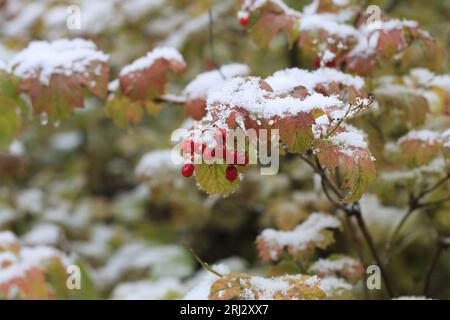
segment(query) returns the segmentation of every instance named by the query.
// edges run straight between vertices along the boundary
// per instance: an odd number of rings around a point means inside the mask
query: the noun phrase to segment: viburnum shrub
[[[245,64],[234,63],[219,65],[194,77],[179,95],[167,93],[170,79],[179,79],[184,71],[192,72],[180,52],[172,47],[157,47],[119,70],[110,70],[108,55],[99,50],[94,42],[80,38],[31,42],[7,63],[0,62],[0,146],[7,147],[20,132],[30,113],[42,122],[58,123],[69,118],[76,108],[84,108],[86,99],[101,99],[109,118],[121,128],[140,123],[145,113],[154,114],[163,103],[180,104],[192,120],[179,141],[177,174],[189,178],[176,183],[159,171],[159,164],[170,172],[169,153],[153,155],[137,167],[136,172],[154,181],[161,179],[168,190],[194,179],[199,189],[208,195],[230,197],[256,169],[269,166],[268,155],[280,157],[280,167],[297,158],[314,173],[308,185],[321,199],[322,204],[310,204],[307,198],[297,202],[285,194],[267,208],[255,205],[254,211],[266,210],[278,229],[266,228],[256,237],[256,245],[261,261],[274,264],[267,278],[211,267],[201,262],[214,276],[208,284],[206,299],[314,299],[351,297],[353,285],[365,283],[367,266],[374,264],[380,267],[383,297],[395,297],[404,293],[391,275],[392,261],[408,240],[401,231],[416,211],[424,215],[417,223],[428,227],[428,235],[436,254],[420,276],[422,289],[419,295],[428,296],[436,265],[450,242],[449,224],[450,200],[450,78],[439,58],[442,48],[416,21],[391,18],[383,12],[375,16],[357,1],[315,0],[302,8],[292,8],[280,0],[239,0],[237,4],[235,27],[243,29],[262,53],[284,40],[287,44],[290,65],[263,75],[256,74]],[[381,208],[400,207],[405,213],[396,222],[391,234],[382,241],[373,237],[363,214],[361,199],[365,195]],[[349,234],[353,247],[345,253],[328,254],[339,230]],[[176,208],[184,206],[166,193],[153,192],[152,196],[162,198],[165,205],[170,198]],[[19,281],[20,295],[33,298],[36,294]],[[37,266],[35,276],[40,282],[47,268]],[[188,292],[187,297],[196,298],[201,289]],[[258,183],[271,183],[270,176],[263,176]],[[198,193],[191,193],[193,201],[200,201]],[[43,287],[46,297],[52,296],[51,290]],[[0,281],[0,294],[7,289]],[[17,255],[20,249],[7,249]],[[419,59],[425,66],[417,66]]]

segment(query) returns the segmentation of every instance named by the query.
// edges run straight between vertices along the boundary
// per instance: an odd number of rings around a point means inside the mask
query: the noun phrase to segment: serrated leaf
[[[226,196],[234,192],[239,186],[240,181],[239,177],[232,182],[226,179],[226,172],[227,164],[215,164],[211,165],[205,164],[195,164],[195,178],[200,188],[201,189],[209,194],[221,194]],[[239,166],[235,166],[239,169],[240,170]]]

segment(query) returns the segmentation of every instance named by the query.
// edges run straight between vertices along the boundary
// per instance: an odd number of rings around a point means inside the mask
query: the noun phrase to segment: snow
[[[165,0],[128,0],[123,2],[122,7],[122,11],[125,13],[126,17],[132,20],[137,20],[142,17],[150,11],[160,7],[165,4]]]
[[[125,282],[118,285],[114,290],[112,294],[113,299],[128,300],[157,300],[164,299],[168,294],[175,293],[177,296],[184,292],[184,287],[178,278],[161,278],[157,280],[145,280],[133,282]]]
[[[183,160],[179,153],[171,149],[164,149],[162,150],[157,150],[149,152],[143,155],[141,159],[135,169],[135,175],[139,177],[146,177],[150,178],[156,175],[165,175],[169,172],[173,172],[179,170],[183,161]]]
[[[165,59],[169,61],[173,60],[183,64],[185,63],[183,58],[181,54],[175,49],[170,47],[158,47],[147,53],[147,55],[143,57],[137,59],[133,62],[123,68],[120,72],[120,76],[123,76],[133,72],[143,70],[151,66],[159,59]]]
[[[294,250],[299,251],[306,249],[311,242],[319,242],[325,239],[321,232],[321,231],[327,228],[337,228],[341,226],[340,221],[335,217],[322,213],[313,213],[306,220],[291,231],[279,231],[272,229],[265,229],[259,237],[270,246],[274,244],[283,247],[288,246],[293,248]]]
[[[10,231],[3,231],[1,232],[0,233],[0,247],[1,247],[5,248],[17,243],[18,241],[17,237]]]
[[[91,41],[78,38],[73,40],[62,39],[51,42],[43,41],[33,41],[23,50],[13,57],[9,64],[9,66],[17,76],[24,78],[30,77],[39,73],[39,79],[41,83],[48,85],[50,79],[53,74],[61,74],[69,76],[75,73],[83,73],[88,71],[88,66],[94,62],[107,62],[109,56],[97,50],[95,44]]]
[[[51,145],[53,149],[61,151],[71,151],[75,149],[82,144],[82,136],[80,132],[76,131],[71,131],[69,132],[58,133],[52,136],[50,140],[50,145]]]
[[[302,86],[311,91],[319,84],[325,84],[337,82],[348,86],[352,86],[359,90],[364,88],[364,79],[358,76],[353,76],[332,68],[321,68],[314,71],[310,71],[296,68],[292,68],[288,69],[282,70],[276,72],[271,76],[268,77],[264,80],[269,83],[273,90],[280,93],[287,92],[299,86]]]
[[[359,265],[359,263],[357,260],[347,257],[335,259],[320,259],[315,262],[310,266],[309,271],[314,273],[327,274],[332,273],[343,270],[349,268],[353,269]]]
[[[211,111],[218,106],[224,109],[221,116],[226,119],[231,108],[240,107],[246,110],[257,117],[268,118],[276,116],[284,117],[288,115],[294,115],[303,112],[309,112],[316,108],[326,108],[343,104],[337,97],[333,96],[327,97],[315,92],[308,96],[303,100],[292,97],[282,97],[276,96],[276,93],[270,92],[260,87],[260,79],[255,77],[243,78],[239,77],[231,80],[224,84],[221,90],[212,92],[208,95],[207,104],[207,110]]]
[[[25,154],[25,148],[22,142],[16,139],[9,145],[8,150],[8,152],[13,155],[20,156],[26,155]]]
[[[337,293],[341,290],[352,290],[352,285],[343,280],[339,278],[333,277],[326,277],[321,280],[321,281],[319,285],[320,289],[325,292],[328,296],[332,296]]]
[[[16,16],[12,19],[7,21],[7,23],[3,24],[1,28],[1,33],[7,36],[18,36],[26,34],[28,31],[37,21],[44,12],[46,8],[45,1],[39,1],[35,2],[31,2],[26,5],[20,6],[20,10]]]
[[[366,193],[362,197],[359,202],[360,202],[361,210],[363,217],[368,225],[372,227],[378,227],[378,229],[383,231],[383,233],[387,233],[391,231],[397,225],[404,215],[407,209],[400,209],[396,207],[384,206],[380,203],[379,199],[373,194]]]
[[[261,300],[268,300],[273,299],[274,294],[278,292],[282,294],[286,294],[287,290],[291,287],[290,283],[287,280],[288,276],[281,278],[264,278],[257,276],[252,276],[250,282],[251,286],[258,291],[262,295],[258,298]]]
[[[348,131],[340,132],[336,134],[331,137],[331,142],[332,140],[333,144],[343,146],[347,148],[348,147],[359,148],[367,148],[367,144],[364,140],[364,136],[359,130],[357,131]]]
[[[214,282],[220,278],[218,276],[208,271],[201,270],[200,277],[195,281],[197,282],[193,288],[187,292],[183,299],[186,300],[208,300],[209,295],[211,287]],[[224,264],[219,264],[215,265],[212,265],[211,268],[220,274],[224,275],[230,272],[229,267]]]
[[[149,25],[150,32],[155,27],[165,33],[169,33],[169,36],[165,40],[161,42],[161,45],[177,48],[181,48],[186,42],[192,34],[199,32],[205,29],[209,26],[209,13],[207,12],[194,18],[190,17],[180,16],[171,17],[171,19],[186,21],[181,25],[173,28],[169,19],[161,21],[158,24],[163,24],[166,28],[162,30],[159,26],[153,23]],[[221,15],[225,14],[234,5],[235,1],[231,0],[222,0],[215,4],[212,10],[212,20],[217,22]]]
[[[33,214],[37,214],[43,210],[44,193],[40,189],[34,188],[32,189],[26,189],[17,194],[16,199],[16,204],[18,209],[25,212],[29,212]]]
[[[98,285],[102,287],[107,287],[121,280],[124,275],[130,272],[137,271],[145,272],[156,277],[160,276],[173,276],[182,277],[188,275],[192,272],[192,268],[190,264],[180,264],[180,259],[182,262],[186,253],[181,247],[174,245],[148,245],[142,242],[129,242],[121,247],[108,261],[106,265],[96,270],[93,275]]]
[[[399,145],[400,144],[406,141],[411,140],[418,140],[429,144],[433,144],[437,142],[440,138],[441,134],[437,132],[425,129],[423,130],[413,130],[409,132],[398,140]]]
[[[237,76],[242,76],[248,74],[250,70],[247,65],[243,64],[232,63],[220,67],[220,71],[218,70],[214,70],[206,72],[200,74],[185,87],[183,94],[189,99],[193,99],[204,98],[209,92],[220,89],[227,80]]]
[[[32,245],[58,245],[62,238],[62,229],[58,226],[54,224],[47,223],[43,223],[38,225],[34,227],[27,233],[22,238],[25,243]]]

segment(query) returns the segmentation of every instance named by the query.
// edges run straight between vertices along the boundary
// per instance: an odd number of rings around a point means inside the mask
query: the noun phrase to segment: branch
[[[383,261],[381,260],[379,255],[377,251],[372,238],[369,232],[362,216],[360,207],[358,202],[354,202],[351,206],[345,206],[339,203],[336,203],[328,192],[326,186],[329,186],[331,189],[339,199],[343,198],[342,192],[334,185],[325,173],[322,168],[317,158],[315,158],[315,163],[311,161],[308,157],[301,155],[301,158],[312,167],[314,171],[320,175],[322,179],[322,186],[327,197],[333,205],[342,210],[350,217],[355,216],[357,220],[359,227],[370,250],[372,255],[380,269],[382,277],[386,287],[386,289],[390,297],[393,297],[393,291],[388,277],[383,265]]]
[[[437,264],[442,253],[447,249],[449,245],[446,241],[442,241],[438,236],[436,250],[434,254],[427,273],[424,288],[424,296],[428,296],[430,288],[431,282],[432,277],[434,272],[436,269]]]
[[[383,262],[380,258],[375,246],[372,238],[368,230],[361,213],[361,211],[358,207],[356,210],[352,209],[353,210],[352,214],[355,216],[361,231],[368,245],[372,255],[381,271],[381,275],[385,284],[388,293],[390,297],[393,297],[394,295],[390,282],[384,267]]]
[[[450,179],[450,172],[445,177],[436,182],[435,184],[419,193],[418,196],[410,195],[409,208],[398,224],[388,242],[385,249],[385,261],[387,262],[390,254],[392,250],[395,245],[399,234],[401,229],[412,214],[416,210],[422,208],[430,207],[439,205],[448,201],[450,201],[450,197],[431,202],[425,203],[420,203],[420,200],[428,194],[435,190],[446,182]]]

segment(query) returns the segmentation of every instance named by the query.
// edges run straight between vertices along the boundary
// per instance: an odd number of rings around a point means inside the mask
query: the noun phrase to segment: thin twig
[[[435,270],[440,257],[442,253],[446,248],[446,247],[438,238],[437,243],[436,250],[434,254],[427,273],[424,288],[424,296],[428,296],[431,284],[432,276]]]
[[[358,256],[365,269],[367,268],[367,264],[366,264],[362,247],[360,244],[360,241],[356,231],[353,226],[352,221],[349,215],[345,214],[347,226],[349,231],[350,237],[355,247]],[[363,274],[364,286],[363,284],[364,296],[365,300],[369,299],[369,293],[367,285],[365,285],[367,281],[367,274],[365,271]]]
[[[193,255],[198,262],[199,262],[202,267],[203,268],[208,271],[214,274],[219,277],[223,277],[224,276],[212,268],[205,262],[199,257],[196,255],[192,248],[188,250],[193,254]]]

